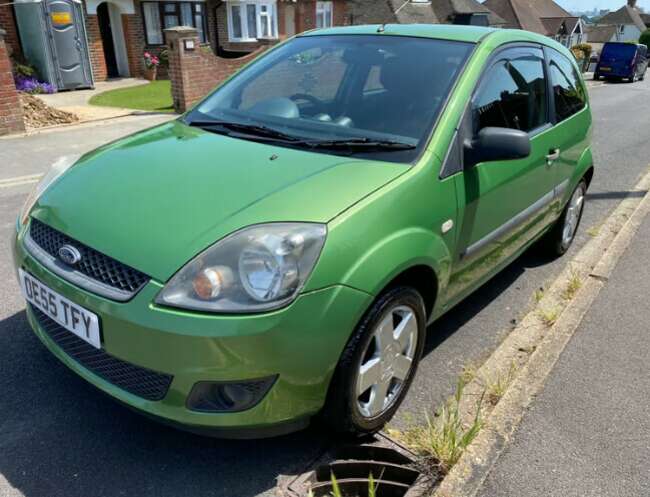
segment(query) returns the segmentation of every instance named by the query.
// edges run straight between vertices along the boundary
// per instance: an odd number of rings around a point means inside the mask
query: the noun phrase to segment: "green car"
[[[226,436],[255,437],[288,433],[318,419],[341,433],[369,433],[380,429],[393,415],[409,389],[422,353],[427,327],[538,240],[552,256],[565,253],[575,237],[593,170],[590,142],[592,119],[586,89],[571,53],[552,39],[522,31],[438,25],[388,25],[333,28],[309,32],[278,45],[245,67],[180,118],[111,143],[78,158],[64,158],[57,162],[28,200],[18,220],[14,257],[30,324],[43,344],[69,368],[120,402],[154,418],[190,430]]]

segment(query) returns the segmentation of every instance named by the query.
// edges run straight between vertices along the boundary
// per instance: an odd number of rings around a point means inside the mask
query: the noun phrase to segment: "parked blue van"
[[[594,73],[594,79],[599,81],[600,77],[626,79],[630,82],[644,79],[648,67],[647,46],[630,43],[616,42],[607,42],[604,46],[598,63]]]

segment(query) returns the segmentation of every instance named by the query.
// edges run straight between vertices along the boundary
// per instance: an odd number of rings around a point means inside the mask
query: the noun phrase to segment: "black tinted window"
[[[488,70],[481,86],[474,100],[474,110],[478,125],[477,132],[486,127],[502,127],[520,130],[528,132],[542,126],[548,122],[546,83],[544,73],[544,66],[540,51],[540,57],[531,54],[525,54],[498,62]]]
[[[556,114],[558,122],[562,121],[570,117],[584,108],[586,104],[586,98],[584,88],[580,81],[580,77],[573,63],[567,58],[557,52],[552,50],[550,60],[550,73],[553,89],[553,95],[555,103]]]

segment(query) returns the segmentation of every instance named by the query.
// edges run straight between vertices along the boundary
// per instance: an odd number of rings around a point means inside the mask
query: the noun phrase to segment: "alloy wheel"
[[[359,411],[365,418],[374,418],[380,415],[391,407],[398,397],[413,368],[418,343],[418,326],[416,313],[408,306],[400,305],[389,309],[373,330],[371,338],[363,354],[358,369],[355,394]]]
[[[581,184],[575,191],[571,198],[565,215],[564,226],[562,234],[562,243],[566,248],[570,245],[576,233],[584,205],[585,190]]]

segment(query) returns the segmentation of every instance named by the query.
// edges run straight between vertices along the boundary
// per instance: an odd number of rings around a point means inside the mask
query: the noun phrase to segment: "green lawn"
[[[107,91],[94,96],[90,100],[90,105],[117,107],[149,111],[168,112],[174,112],[171,94],[171,84],[169,80],[160,80],[137,86]]]

